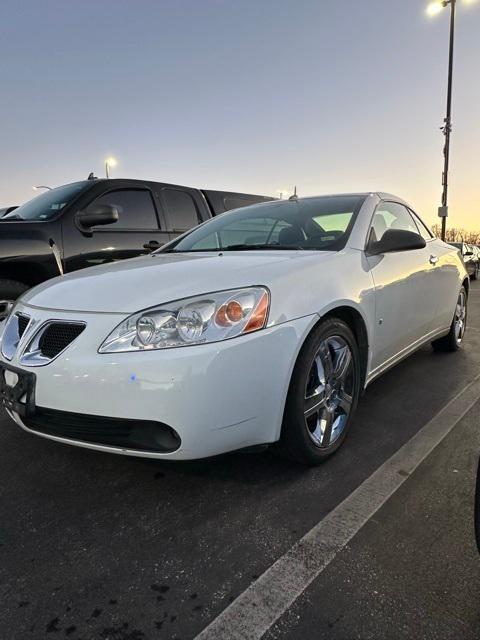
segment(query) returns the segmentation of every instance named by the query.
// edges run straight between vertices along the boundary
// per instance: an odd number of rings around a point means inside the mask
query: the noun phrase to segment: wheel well
[[[342,306],[333,309],[323,316],[317,325],[327,318],[337,318],[346,323],[354,334],[359,350],[361,369],[361,388],[364,388],[367,372],[369,346],[368,341],[368,335],[364,319],[358,311],[351,307],[346,306]]]
[[[0,265],[0,278],[3,278],[20,282],[30,287],[38,284],[44,281],[49,277],[41,266],[32,264],[25,263],[19,264],[12,263],[8,264],[4,264]]]

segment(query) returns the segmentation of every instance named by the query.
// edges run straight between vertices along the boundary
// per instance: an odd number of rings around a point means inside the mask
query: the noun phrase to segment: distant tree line
[[[480,244],[480,231],[469,231],[463,228],[459,227],[454,227],[446,229],[446,242],[465,242],[469,244]],[[431,229],[434,235],[441,238],[441,224],[436,224],[431,227]]]

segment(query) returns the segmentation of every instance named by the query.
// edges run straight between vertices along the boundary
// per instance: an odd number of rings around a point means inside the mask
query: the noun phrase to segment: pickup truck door
[[[374,347],[372,357],[372,373],[374,374],[395,361],[413,345],[423,339],[431,332],[438,301],[437,272],[431,258],[431,249],[428,244],[425,248],[371,256],[367,255],[367,259],[375,286],[375,305],[376,309]],[[374,239],[379,240],[387,229],[392,228],[408,230],[418,234],[418,229],[409,211],[399,203],[383,202],[378,206],[372,222]]]
[[[158,204],[148,185],[130,186],[123,187],[113,183],[110,189],[94,196],[90,202],[84,204],[83,209],[92,204],[104,204],[115,205],[119,212],[119,220],[113,224],[95,227],[90,230],[83,229],[77,224],[75,213],[64,217],[63,226],[65,271],[68,272],[87,267],[146,254],[168,242],[172,236],[166,231],[166,224]]]

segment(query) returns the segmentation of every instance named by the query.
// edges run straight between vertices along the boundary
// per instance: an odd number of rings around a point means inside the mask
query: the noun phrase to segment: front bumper
[[[6,364],[36,373],[35,404],[43,409],[76,414],[93,419],[123,420],[164,424],[178,435],[180,445],[173,451],[153,451],[127,445],[112,446],[110,438],[88,443],[71,431],[67,433],[50,429],[36,430],[34,420],[29,422],[13,412],[9,413],[22,428],[47,438],[94,449],[139,456],[182,460],[202,458],[246,447],[273,442],[279,438],[286,396],[291,375],[298,352],[306,336],[318,318],[310,316],[268,328],[259,332],[219,343],[147,352],[108,354],[98,354],[98,348],[106,336],[123,318],[117,314],[95,314],[53,311],[17,305],[17,309],[42,322],[48,319],[85,321],[86,329],[60,356],[45,366],[31,367],[19,366],[16,356]],[[27,334],[21,342],[29,340]]]

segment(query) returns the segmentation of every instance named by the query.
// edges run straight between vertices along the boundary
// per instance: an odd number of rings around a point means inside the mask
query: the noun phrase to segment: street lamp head
[[[442,11],[442,9],[454,3],[457,0],[433,0],[427,7],[426,12],[430,17],[434,17]],[[462,0],[463,4],[467,4],[467,5],[476,3],[479,0]]]
[[[117,159],[112,156],[110,156],[106,158],[105,163],[109,168],[113,168],[117,166]]]
[[[440,13],[447,4],[441,0],[437,0],[430,3],[427,8],[426,11],[428,16],[432,17]]]

